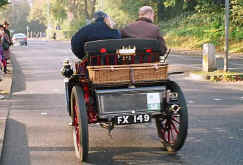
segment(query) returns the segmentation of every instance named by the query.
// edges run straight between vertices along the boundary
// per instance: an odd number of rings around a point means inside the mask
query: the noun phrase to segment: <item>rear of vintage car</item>
[[[165,82],[168,81],[167,76],[167,63],[160,61],[161,57],[161,45],[159,41],[155,40],[131,39],[124,39],[122,40],[107,40],[90,42],[86,43],[85,49],[87,53],[87,61],[89,61],[88,70],[90,83],[92,84],[93,94],[95,98],[97,112],[100,120],[111,122],[117,125],[144,123],[150,122],[152,117],[163,114],[165,103],[167,99],[166,94],[167,94]]]
[[[88,150],[88,125],[98,123],[103,127],[108,129],[108,132],[111,132],[115,125],[122,125],[146,123],[151,122],[152,117],[154,119],[158,135],[160,140],[163,145],[163,149],[172,152],[178,151],[183,145],[187,136],[188,118],[186,101],[182,91],[177,83],[168,79],[168,66],[165,60],[168,54],[164,56],[161,52],[160,42],[156,40],[132,39],[121,39],[119,40],[107,40],[87,42],[85,45],[86,56],[80,61],[76,62],[74,71],[69,63],[65,61],[62,73],[67,81],[65,81],[67,107],[69,114],[72,119],[73,133],[75,150],[78,156],[83,160],[87,160]]]
[[[144,87],[129,88],[107,89],[101,89],[95,90],[96,98],[98,102],[98,106],[99,116],[102,119],[108,119],[108,121],[112,121],[116,124],[119,125],[139,123],[143,123],[150,122],[152,117],[161,114],[166,100],[166,86],[152,86]]]

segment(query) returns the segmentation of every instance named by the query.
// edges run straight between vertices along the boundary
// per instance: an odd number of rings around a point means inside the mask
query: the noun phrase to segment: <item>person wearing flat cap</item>
[[[108,39],[120,39],[121,37],[120,31],[115,29],[113,29],[113,23],[108,15],[102,11],[98,11],[94,13],[94,22],[83,27],[75,34],[72,36],[71,43],[72,52],[80,59],[82,59],[85,55],[84,50],[84,46],[85,42],[92,41]]]
[[[10,48],[9,48],[12,44],[11,36],[10,35],[10,30],[9,32],[8,27],[9,25],[7,21],[4,21],[3,28],[4,28],[4,32],[2,38],[3,55],[4,59],[4,73],[7,73],[7,60],[11,59],[10,58],[11,53],[10,52]]]
[[[9,23],[6,21],[5,20],[3,24],[4,30],[4,32],[8,35],[9,39],[11,39],[10,32],[8,29]]]

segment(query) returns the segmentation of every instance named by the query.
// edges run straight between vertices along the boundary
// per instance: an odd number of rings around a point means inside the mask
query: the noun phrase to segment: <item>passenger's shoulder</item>
[[[152,28],[156,29],[157,30],[161,29],[159,27],[159,26],[156,25],[152,23],[148,23],[151,27]]]
[[[111,29],[113,32],[120,33],[120,30],[116,29]]]
[[[160,27],[156,25],[154,25],[155,30],[160,31]]]
[[[113,34],[115,37],[116,38],[121,38],[121,34],[120,30],[116,29],[112,29]]]
[[[133,27],[131,26],[136,26],[138,23],[138,21],[131,23],[125,26],[124,28]]]

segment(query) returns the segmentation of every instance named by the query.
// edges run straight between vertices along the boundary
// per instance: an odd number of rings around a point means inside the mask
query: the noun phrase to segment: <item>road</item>
[[[243,164],[243,84],[236,84],[230,85],[222,83],[218,84],[204,81],[193,81],[188,79],[183,75],[175,75],[170,78],[177,81],[183,90],[188,103],[189,115],[189,128],[188,137],[184,146],[177,154],[170,154],[161,150],[154,124],[136,125],[117,128],[112,133],[112,138],[108,135],[107,131],[97,125],[89,126],[90,150],[88,163],[82,163],[86,165],[145,165],[149,164],[156,165],[210,165],[214,164],[227,165],[239,165]],[[9,117],[6,130],[3,153],[0,165],[77,165],[78,161],[75,157],[73,143],[72,132],[71,127],[67,125],[70,120],[65,109],[63,79],[60,74],[60,69],[65,58],[72,56],[68,43],[64,42],[50,41],[30,41],[29,47],[18,47],[13,50],[14,53],[13,62],[15,66],[12,98],[8,100],[9,104]],[[169,63],[181,68],[198,69],[202,60],[198,57],[179,56],[173,55],[169,57]],[[243,64],[243,60],[235,59],[235,63]]]

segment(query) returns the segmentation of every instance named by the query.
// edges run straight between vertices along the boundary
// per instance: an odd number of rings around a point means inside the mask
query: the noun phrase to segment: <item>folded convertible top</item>
[[[161,49],[161,44],[159,40],[145,39],[130,38],[126,39],[116,39],[102,40],[86,42],[84,48],[87,53],[99,53],[102,48],[105,48],[107,51],[107,53],[115,53],[117,49],[120,49],[124,47],[126,48],[130,47],[131,48],[136,47],[136,52],[143,52],[147,49],[151,49],[154,52],[161,52],[162,48]]]

